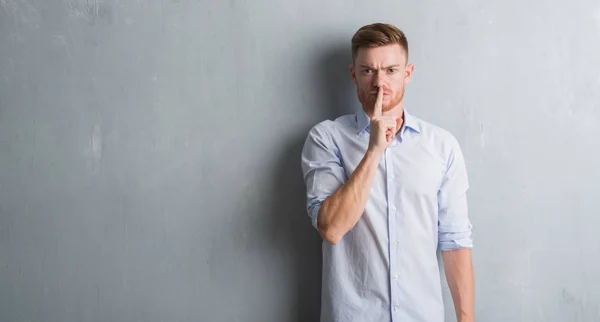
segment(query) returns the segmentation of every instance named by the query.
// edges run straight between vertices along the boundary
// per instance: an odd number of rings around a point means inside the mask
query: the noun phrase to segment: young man
[[[360,28],[352,38],[353,63],[349,68],[362,108],[357,113],[321,122],[310,130],[303,149],[301,163],[307,190],[307,209],[313,224],[324,240],[322,247],[323,255],[321,322],[362,322],[377,321],[444,322],[444,310],[436,249],[441,249],[447,279],[459,322],[474,322],[474,282],[471,255],[472,241],[466,194],[468,182],[464,159],[458,142],[451,134],[408,113],[403,106],[404,87],[410,80],[415,66],[408,64],[408,47],[405,34],[393,25],[376,23]]]

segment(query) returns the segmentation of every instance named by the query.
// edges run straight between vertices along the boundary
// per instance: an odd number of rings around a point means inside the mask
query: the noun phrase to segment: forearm
[[[471,249],[458,249],[460,250],[443,251],[442,256],[444,263],[444,269],[453,300],[458,322],[474,322],[474,278],[471,253]]]
[[[368,151],[363,158],[347,182],[343,185],[333,194],[323,202],[318,214],[318,228],[323,238],[332,244],[337,244],[346,233],[351,230],[361,217],[369,197],[371,188],[379,161],[381,154],[376,152]]]

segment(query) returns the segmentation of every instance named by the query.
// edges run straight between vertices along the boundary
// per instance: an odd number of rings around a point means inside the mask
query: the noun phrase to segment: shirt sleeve
[[[317,216],[322,203],[325,199],[334,193],[346,181],[346,177],[338,147],[334,143],[330,131],[327,130],[327,125],[332,121],[326,121],[318,124],[310,130],[305,142],[302,152],[301,159],[301,163],[306,190],[307,201],[306,208],[313,226],[318,230]]]
[[[447,251],[461,249],[468,249],[473,248],[473,242],[471,234],[472,225],[468,216],[467,193],[469,186],[468,178],[464,158],[460,146],[454,137],[452,137],[446,172],[438,194],[439,211],[438,216],[438,244],[441,251]]]

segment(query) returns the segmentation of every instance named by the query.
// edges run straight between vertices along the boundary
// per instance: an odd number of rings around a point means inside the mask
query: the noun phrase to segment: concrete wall
[[[600,3],[596,1],[308,1],[62,0],[0,0],[0,321],[171,321],[248,322],[317,321],[320,295],[320,239],[307,218],[299,155],[307,130],[320,120],[351,112],[358,107],[348,72],[350,37],[359,26],[376,21],[395,23],[407,33],[416,74],[406,93],[406,105],[413,114],[450,130],[459,140],[465,154],[472,187],[469,195],[475,242],[476,304],[478,322],[600,321],[600,150]],[[444,290],[449,322],[454,319],[448,289]]]

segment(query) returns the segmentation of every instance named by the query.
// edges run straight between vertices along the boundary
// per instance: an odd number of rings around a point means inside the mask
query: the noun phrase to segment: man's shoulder
[[[438,148],[454,148],[459,146],[457,138],[447,129],[441,126],[428,121],[426,121],[418,117],[411,115],[415,120],[415,122],[420,128],[422,136],[423,134],[427,139],[428,141],[438,146]]]
[[[315,124],[309,131],[305,141],[302,154],[303,156],[303,160],[309,160],[316,157],[324,151],[328,150],[330,152],[339,150],[338,143],[348,137],[347,133],[352,129],[356,129],[356,120],[355,115],[350,114],[346,114],[333,119],[329,119],[323,120]]]
[[[441,138],[454,138],[454,135],[448,130],[440,125],[434,123],[413,115],[411,115],[414,119],[416,124],[418,124],[421,128],[423,133],[433,136]]]
[[[346,131],[349,129],[356,127],[356,114],[346,114],[337,117],[333,119],[326,119],[321,121],[317,123],[311,128],[310,133],[331,134],[338,131]]]

